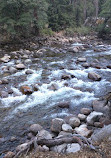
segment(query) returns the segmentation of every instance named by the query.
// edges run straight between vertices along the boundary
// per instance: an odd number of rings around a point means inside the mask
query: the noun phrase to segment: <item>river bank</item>
[[[98,115],[97,115],[96,125],[103,127],[106,123],[105,124],[104,112],[108,114],[110,109],[108,109],[109,101],[106,100],[107,97],[102,99],[102,101],[97,101],[102,96],[107,96],[108,92],[110,92],[111,83],[110,82],[111,72],[110,61],[111,45],[103,42],[95,36],[79,37],[65,37],[59,34],[55,37],[51,37],[50,39],[44,39],[42,44],[31,42],[27,47],[23,49],[15,47],[11,47],[9,52],[9,47],[5,46],[1,51],[1,63],[0,61],[1,68],[1,72],[0,76],[1,82],[0,86],[1,92],[1,96],[0,100],[1,108],[0,107],[1,117],[0,119],[1,123],[1,132],[0,130],[1,138],[1,154],[6,152],[8,150],[14,151],[15,147],[20,144],[25,142],[27,139],[27,135],[29,131],[29,127],[33,124],[38,124],[42,125],[44,129],[50,131],[51,120],[58,117],[63,119],[67,117],[79,117],[77,116],[80,112],[81,107],[92,109],[93,106],[93,111],[97,111],[102,113],[102,124],[98,119]],[[84,115],[84,121],[78,125],[79,127],[84,122],[88,123],[86,118]],[[87,129],[90,133],[93,128],[99,128],[94,125],[91,129]],[[104,101],[106,103],[104,106]],[[109,122],[106,120],[107,124]],[[95,102],[92,101],[96,100]]]

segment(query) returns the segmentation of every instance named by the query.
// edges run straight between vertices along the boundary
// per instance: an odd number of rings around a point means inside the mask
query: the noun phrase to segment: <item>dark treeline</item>
[[[99,28],[99,29],[101,33],[105,29],[106,25],[107,21],[111,18],[111,0],[0,0],[0,33],[8,37],[22,36],[25,37],[32,35],[49,34],[51,34],[53,30],[54,31],[59,31],[67,29],[72,28],[82,27],[88,17],[94,17],[96,18],[100,16],[105,18],[106,19],[104,23]],[[106,28],[107,31],[109,29],[107,28]]]

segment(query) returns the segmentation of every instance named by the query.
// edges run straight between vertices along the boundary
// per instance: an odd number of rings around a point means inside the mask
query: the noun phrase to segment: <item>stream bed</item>
[[[95,51],[93,46],[89,45],[87,49],[77,53],[75,53],[68,51],[70,47],[76,47],[81,46],[85,47],[83,43],[75,43],[70,45],[55,47],[42,47],[40,51],[36,50],[28,52],[30,53],[28,55],[29,63],[25,55],[25,51],[19,50],[17,55],[11,52],[6,52],[1,50],[0,57],[2,57],[7,53],[11,56],[11,60],[8,63],[0,62],[0,79],[7,79],[9,83],[7,84],[0,84],[0,91],[14,91],[6,97],[1,97],[0,100],[0,154],[7,151],[15,149],[14,147],[23,142],[26,138],[26,134],[30,125],[37,123],[41,124],[47,129],[49,129],[52,118],[59,117],[63,117],[78,113],[81,107],[91,107],[92,101],[107,93],[111,91],[111,69],[107,68],[107,65],[111,64],[111,45],[106,44],[100,45],[95,46],[96,49],[100,49],[104,51]],[[23,85],[33,86],[37,84],[38,86],[38,90],[29,95],[25,95],[21,93],[20,88]],[[25,64],[25,69],[21,70],[17,70],[17,72],[11,74],[7,71],[4,71],[5,67],[13,67],[20,62]],[[88,78],[88,72],[95,72],[103,78],[99,81],[94,81]],[[85,57],[88,63],[95,63],[96,66],[90,66],[86,69],[83,65],[84,62],[77,62],[77,58]],[[67,102],[70,104],[69,108],[61,108],[57,106],[61,102]],[[69,75],[72,77],[68,79],[63,79],[61,75]],[[26,70],[31,70],[33,74],[26,74]],[[97,67],[99,64],[99,68]],[[15,137],[15,139],[11,138]]]

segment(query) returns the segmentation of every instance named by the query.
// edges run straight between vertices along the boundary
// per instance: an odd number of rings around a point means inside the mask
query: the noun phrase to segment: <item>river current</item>
[[[26,69],[18,71],[13,74],[3,72],[3,66],[14,66],[17,59],[11,58],[10,62],[6,63],[0,62],[0,79],[5,78],[9,80],[9,84],[3,87],[1,85],[0,90],[7,90],[11,88],[14,93],[5,98],[0,98],[0,137],[5,140],[0,142],[0,153],[13,149],[17,145],[23,142],[26,137],[27,131],[30,125],[35,123],[39,123],[45,127],[43,128],[49,129],[50,125],[51,119],[57,117],[63,117],[78,113],[81,107],[91,107],[92,101],[96,99],[110,91],[111,87],[111,69],[107,68],[107,64],[111,64],[111,45],[106,44],[102,45],[97,45],[96,48],[99,49],[105,48],[105,50],[100,52],[94,51],[92,44],[88,49],[83,51],[79,53],[73,53],[68,51],[67,47],[74,47],[82,45],[85,45],[81,43],[76,43],[69,46],[53,47],[43,47],[44,53],[38,57],[34,54],[30,56],[32,62],[26,64],[22,56],[18,59],[23,63],[25,63]],[[30,95],[24,95],[20,92],[20,88],[22,85],[26,85],[30,86],[35,84],[39,84],[39,90],[34,92]],[[87,59],[87,63],[91,63],[96,62],[100,65],[99,69],[92,67],[87,68],[87,69],[82,66],[83,62],[77,62],[77,57],[84,57]],[[88,72],[95,72],[102,77],[101,81],[93,81],[88,78]],[[70,102],[70,107],[62,109],[57,106],[61,102]],[[76,77],[66,80],[61,79],[62,74],[70,74]],[[58,89],[54,91],[49,88],[52,84],[56,84],[58,87]],[[28,75],[25,72],[32,69],[33,73]],[[11,141],[11,136],[16,137],[16,141]],[[1,53],[1,57],[4,55]],[[7,53],[11,54],[10,52]]]

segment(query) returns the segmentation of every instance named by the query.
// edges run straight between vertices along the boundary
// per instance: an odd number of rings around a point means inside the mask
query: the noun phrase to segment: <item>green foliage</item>
[[[70,36],[74,36],[74,34],[84,35],[88,35],[90,33],[91,29],[87,27],[81,26],[82,27],[69,28],[68,27],[65,31],[65,35]]]
[[[5,33],[5,32],[11,34],[11,36],[26,36],[33,32],[31,31],[34,30],[34,32],[32,33],[36,34],[40,31],[39,30],[44,28],[45,24],[47,21],[47,15],[46,13],[48,6],[45,0],[1,0],[0,11],[0,23],[2,31]]]
[[[69,0],[60,0],[50,1],[52,0],[48,1],[50,2],[49,9],[48,8],[48,13],[49,27],[52,28],[53,32],[54,31],[64,30],[66,27],[70,27],[74,25],[75,24],[74,19],[75,21],[74,8],[73,10],[73,5],[69,3]]]
[[[52,28],[45,28],[41,30],[40,34],[44,36],[53,36],[54,34],[54,32],[50,29]]]

